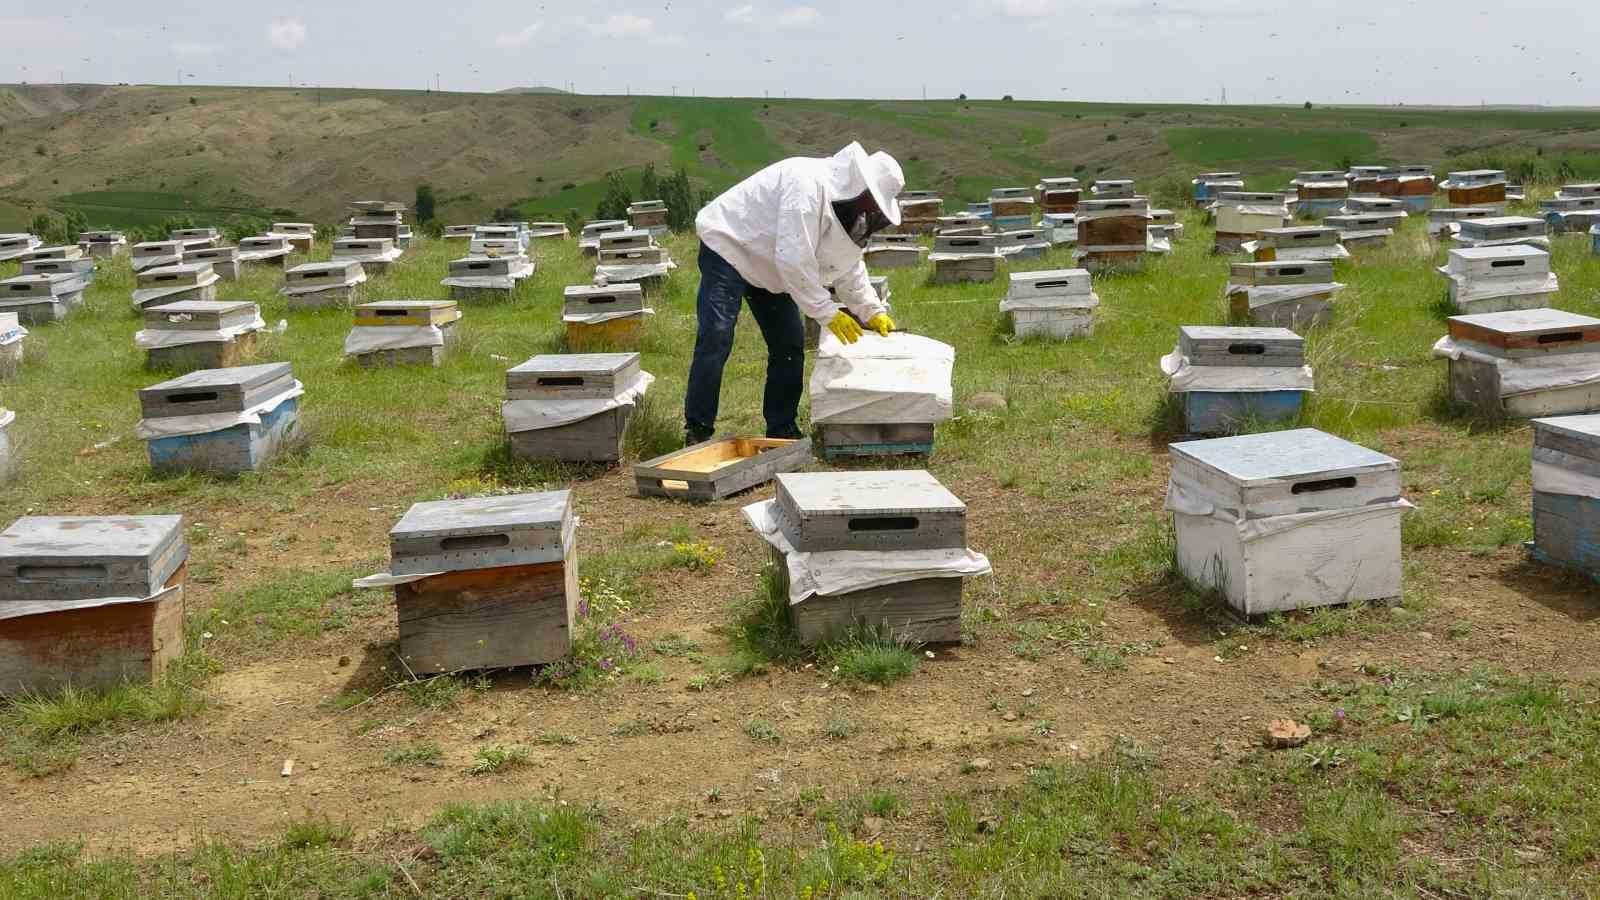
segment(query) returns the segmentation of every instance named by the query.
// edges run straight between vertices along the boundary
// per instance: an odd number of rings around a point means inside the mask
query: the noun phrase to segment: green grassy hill
[[[1216,168],[1245,169],[1255,186],[1278,186],[1295,169],[1358,162],[1495,163],[1524,178],[1600,177],[1600,112],[1557,110],[1238,107],[981,101],[843,101],[571,96],[562,94],[440,94],[424,92],[318,89],[118,86],[3,86],[0,94],[0,227],[21,227],[37,210],[80,208],[95,225],[128,226],[179,213],[214,218],[282,210],[307,219],[332,220],[350,198],[410,198],[417,183],[431,183],[439,193],[441,217],[468,222],[506,205],[539,217],[592,213],[609,171],[683,167],[704,187],[719,189],[783,155],[829,153],[853,138],[897,154],[915,186],[938,188],[954,199],[975,199],[997,184],[1030,184],[1041,175],[1150,177]]]

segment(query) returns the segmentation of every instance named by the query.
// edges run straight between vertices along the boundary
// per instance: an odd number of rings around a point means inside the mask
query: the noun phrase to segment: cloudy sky
[[[158,4],[71,0],[61,3],[10,4],[0,15],[0,82],[47,81],[284,85],[289,83],[396,88],[430,87],[436,75],[445,91],[491,91],[518,85],[574,85],[579,92],[828,97],[1013,96],[1037,99],[1215,102],[1225,86],[1229,102],[1600,105],[1600,4],[1587,0],[977,0],[901,3],[854,0],[610,0],[603,2],[464,0],[423,5],[391,0],[237,2],[233,0],[165,0]]]

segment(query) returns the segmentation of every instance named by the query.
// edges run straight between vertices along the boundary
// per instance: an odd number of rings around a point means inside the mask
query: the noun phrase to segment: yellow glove
[[[829,329],[839,341],[845,344],[853,344],[861,338],[864,332],[858,321],[846,311],[840,310],[828,325]]]
[[[872,317],[866,324],[866,328],[876,331],[882,337],[887,337],[895,328],[895,322],[886,314],[881,313]]]

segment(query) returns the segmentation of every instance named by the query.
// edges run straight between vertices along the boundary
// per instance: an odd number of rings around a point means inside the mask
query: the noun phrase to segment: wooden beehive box
[[[271,225],[269,236],[284,236],[296,252],[308,255],[312,250],[315,239],[315,225],[310,223],[276,222]]]
[[[438,329],[443,343],[435,344],[418,336],[409,339],[415,346],[402,345],[353,353],[358,364],[364,367],[411,365],[438,366],[458,336],[457,324],[462,316],[459,307],[454,300],[397,299],[364,303],[354,307],[354,329],[381,328]],[[353,352],[348,341],[346,353]],[[358,333],[353,331],[351,340],[355,340]]]
[[[1548,244],[1547,237],[1548,227],[1546,221],[1539,218],[1520,216],[1493,216],[1462,220],[1457,223],[1455,242],[1465,247],[1478,247],[1530,242],[1536,246]]]
[[[1348,250],[1381,246],[1393,235],[1392,220],[1385,217],[1354,215],[1340,215],[1323,218],[1324,225],[1338,230],[1341,244]]]
[[[1331,171],[1308,171],[1299,173],[1291,183],[1296,189],[1297,196],[1301,203],[1315,205],[1318,201],[1343,200],[1349,196],[1348,181],[1345,172]]]
[[[1255,243],[1253,257],[1255,262],[1289,261],[1327,261],[1348,258],[1349,254],[1342,245],[1340,232],[1337,228],[1324,225],[1263,229]]]
[[[1228,290],[1231,316],[1235,321],[1248,321],[1251,325],[1280,327],[1292,329],[1321,326],[1333,317],[1333,296],[1343,287],[1334,282],[1333,263],[1324,261],[1273,261],[1236,264],[1231,266]]]
[[[187,251],[215,245],[220,239],[220,233],[213,227],[203,227],[176,229],[169,233],[169,239],[181,243]]]
[[[1531,553],[1538,560],[1579,572],[1600,582],[1600,414],[1535,419],[1532,423],[1534,429],[1532,514],[1534,531]]]
[[[966,506],[924,470],[825,473],[792,473],[777,475],[776,511],[783,534],[797,552],[810,553],[844,550],[879,553],[966,549]],[[918,579],[905,583],[830,596],[814,595],[791,607],[797,631],[804,642],[814,643],[834,637],[854,627],[864,626],[899,639],[927,643],[959,642],[962,577]],[[782,581],[788,570],[780,554],[777,567]]]
[[[1558,310],[1542,308],[1457,316],[1449,318],[1449,340],[1469,352],[1450,356],[1448,376],[1452,401],[1492,418],[1520,418],[1588,412],[1600,408],[1600,385],[1578,383],[1509,390],[1502,369],[1505,360],[1516,366],[1536,366],[1558,362],[1579,367],[1592,360],[1592,367],[1600,371],[1600,319]]]
[[[1171,444],[1172,484],[1192,504],[1209,512],[1174,510],[1178,569],[1189,582],[1217,591],[1236,612],[1248,616],[1351,603],[1398,600],[1401,592],[1401,482],[1399,461],[1313,428]]]
[[[15,312],[24,325],[45,324],[63,319],[73,309],[81,305],[84,286],[81,276],[63,273],[18,276],[0,281],[0,312]]]
[[[880,234],[875,236],[862,255],[869,269],[879,269],[912,267],[921,264],[925,250],[916,239],[914,234],[898,234],[884,235]]]
[[[1305,364],[1304,339],[1288,329],[1272,327],[1181,326],[1179,330],[1179,351],[1195,366],[1211,366],[1298,367]]]
[[[638,495],[702,502],[720,500],[770,481],[778,474],[803,468],[811,460],[812,444],[809,438],[793,439],[731,437],[707,441],[642,462],[632,469]]]
[[[213,246],[186,250],[184,254],[184,262],[194,264],[202,263],[209,264],[220,280],[230,282],[239,280],[241,265],[240,247],[235,246]]]
[[[567,349],[577,352],[606,349],[633,351],[638,349],[645,315],[644,288],[636,282],[602,286],[582,285],[566,287],[564,291],[563,319],[566,324]]]
[[[935,265],[929,282],[936,284],[962,282],[987,282],[995,279],[1000,258],[997,236],[991,235],[948,236],[941,234],[935,238],[934,250],[929,258]]]
[[[391,573],[428,576],[395,588],[401,655],[412,672],[422,674],[542,665],[568,656],[579,597],[574,515],[570,490],[415,504],[390,531]]]
[[[474,225],[450,225],[445,227],[443,234],[444,238],[449,240],[462,239],[470,239],[476,235],[478,226]]]
[[[1037,206],[1031,189],[1016,187],[1014,188],[996,188],[991,191],[989,202],[991,216],[996,219],[1015,218],[1027,218],[1030,222]]]
[[[1505,172],[1498,170],[1473,170],[1458,172],[1450,172],[1444,184],[1450,205],[1456,207],[1482,206],[1487,205],[1501,207],[1509,200]]]
[[[1197,207],[1205,207],[1214,201],[1221,191],[1244,191],[1245,185],[1240,172],[1212,172],[1201,174],[1192,179],[1192,197]]]
[[[254,303],[242,301],[178,301],[173,303],[148,306],[142,311],[145,332],[206,332],[239,331],[260,320],[259,307]],[[236,367],[255,344],[255,331],[243,331],[225,339],[192,341],[151,348],[147,351],[147,368],[173,371]]]
[[[288,298],[288,307],[310,309],[344,305],[354,301],[367,276],[361,264],[351,260],[305,263],[285,270],[285,283],[280,293]]]
[[[1347,174],[1350,194],[1354,196],[1361,195],[1377,195],[1379,183],[1383,173],[1389,168],[1385,166],[1353,166]]]
[[[290,395],[296,386],[289,363],[273,363],[260,365],[196,371],[139,391],[143,418],[163,434],[146,439],[151,466],[159,472],[197,472],[218,475],[233,475],[262,469],[298,431],[298,400]],[[188,417],[241,413],[259,408],[256,421],[195,433],[174,434],[173,423],[156,421],[180,419],[195,423],[192,427],[204,427]]]
[[[640,379],[640,356],[637,352],[538,355],[507,371],[507,401],[555,405],[575,401],[609,401],[628,390]],[[556,427],[511,431],[508,424],[508,436],[514,456],[533,461],[590,462],[618,462],[623,456],[627,429],[636,405],[628,403]],[[595,402],[596,409],[607,404]]]
[[[1437,208],[1428,211],[1428,229],[1430,234],[1436,236],[1452,233],[1452,226],[1466,220],[1489,218],[1499,216],[1499,212],[1493,208],[1480,207],[1478,208]]]
[[[85,286],[93,283],[96,272],[95,260],[87,258],[66,259],[50,258],[24,260],[21,264],[19,274],[24,275],[74,275],[81,279]]]
[[[634,229],[610,232],[602,235],[598,238],[598,252],[640,250],[656,247],[654,236],[647,231]]]
[[[1099,298],[1093,293],[1090,272],[1084,268],[1016,273],[1011,274],[1008,294],[1000,309],[1011,317],[1014,335],[1019,339],[1038,338],[1061,340],[1093,334],[1095,309],[1099,306]]]
[[[1147,245],[1150,219],[1148,203],[1143,198],[1127,199],[1100,199],[1080,201],[1075,214],[1078,228],[1078,244],[1081,249],[1136,250],[1142,252]]]
[[[94,258],[110,258],[127,253],[128,245],[126,237],[123,233],[114,231],[86,231],[79,234],[80,245]]]
[[[1449,263],[1437,270],[1449,280],[1449,295],[1456,309],[1464,313],[1495,312],[1546,307],[1559,288],[1559,282],[1551,271],[1549,254],[1539,248],[1520,244],[1483,247],[1469,247],[1449,250]]]
[[[1177,392],[1186,432],[1193,434],[1224,434],[1252,422],[1268,423],[1291,422],[1299,417],[1305,396],[1303,390],[1274,388],[1270,372],[1263,371],[1260,378],[1234,379],[1235,386],[1229,390],[1191,388]],[[1182,326],[1179,335],[1178,352],[1197,367],[1256,368],[1264,370],[1298,369],[1305,364],[1303,339],[1288,328],[1279,327]]]
[[[1101,179],[1095,181],[1089,189],[1095,200],[1115,200],[1132,199],[1135,195],[1134,181],[1127,179]]]
[[[636,202],[628,207],[628,217],[631,228],[651,231],[663,231],[667,228],[669,211],[662,200]]]
[[[241,264],[246,265],[255,264],[282,269],[287,259],[293,250],[288,237],[281,235],[264,235],[242,238],[238,243],[238,257]]]
[[[75,245],[43,246],[37,247],[17,257],[17,261],[25,264],[32,261],[45,260],[78,260],[84,258],[83,250],[79,246]]]
[[[1224,192],[1219,195],[1215,210],[1215,236],[1214,251],[1224,253],[1239,252],[1244,243],[1257,237],[1263,229],[1284,227],[1289,219],[1285,195],[1276,193]]]
[[[21,233],[2,233],[0,237],[0,261],[14,260],[25,254],[41,244],[40,240],[31,234]]]
[[[392,238],[359,238],[336,239],[332,246],[332,261],[353,261],[361,264],[363,272],[370,277],[385,274],[392,263],[398,260],[402,253]]]
[[[562,222],[537,221],[529,223],[528,234],[529,240],[540,239],[565,239],[570,236],[569,228]]]
[[[1230,281],[1235,284],[1247,286],[1271,286],[1325,284],[1334,281],[1333,263],[1325,261],[1269,261],[1265,262],[1235,263],[1230,266]]]
[[[164,266],[140,271],[137,275],[137,286],[132,295],[133,303],[136,309],[183,300],[195,300],[210,301],[216,299],[216,285],[221,280],[209,263],[197,262]]]
[[[129,681],[158,680],[183,647],[183,582],[188,551],[182,516],[74,517],[28,517],[19,519],[0,534],[0,694],[51,693],[69,685],[82,689],[107,689]]]
[[[184,246],[181,242],[170,240],[166,241],[151,241],[134,244],[131,250],[130,263],[133,270],[137,273],[147,269],[177,265],[182,262]]]

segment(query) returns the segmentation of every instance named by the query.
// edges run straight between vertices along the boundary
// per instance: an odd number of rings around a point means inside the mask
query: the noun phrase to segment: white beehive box
[[[589,255],[594,255],[598,252],[601,235],[630,229],[629,223],[623,220],[602,220],[588,223],[583,228],[579,236],[579,247],[582,252]]]
[[[1135,185],[1133,180],[1127,179],[1101,179],[1095,181],[1090,188],[1090,192],[1096,200],[1108,200],[1129,199],[1135,197]]]
[[[1230,252],[1237,250],[1242,243],[1254,238],[1264,229],[1285,227],[1289,218],[1286,196],[1280,193],[1224,192],[1219,195],[1214,212],[1218,248]],[[1228,246],[1230,239],[1234,246]]]
[[[136,273],[146,269],[181,264],[185,247],[181,242],[168,240],[136,243],[131,249],[130,265]]]
[[[126,252],[128,244],[126,236],[122,232],[112,231],[86,231],[79,234],[79,244],[94,258],[107,258],[117,256]]]
[[[1533,420],[1534,440],[1532,463],[1534,540],[1529,548],[1535,560],[1568,568],[1600,583],[1600,415],[1577,415]]]
[[[1092,335],[1095,313],[1100,301],[1093,291],[1090,273],[1084,269],[1037,271],[1011,274],[1008,296],[1000,303],[1000,311],[1011,316],[1015,336],[1021,339],[1036,337],[1059,340]]]
[[[221,280],[230,282],[239,280],[241,268],[241,250],[236,246],[218,246],[213,245],[185,250],[184,263],[201,263],[208,264]]]
[[[5,379],[14,375],[21,364],[24,356],[24,340],[29,332],[23,325],[19,313],[14,310],[0,311],[0,379]]]
[[[1559,279],[1551,270],[1549,253],[1537,248],[1519,244],[1506,246],[1461,248],[1449,250],[1449,262],[1437,270],[1448,279],[1451,302],[1462,313],[1484,313],[1547,307],[1559,288]]]
[[[1178,569],[1192,584],[1217,591],[1234,610],[1248,616],[1334,605],[1399,599],[1402,580],[1400,522],[1407,505],[1402,498],[1399,461],[1312,428],[1170,444],[1172,467],[1166,507],[1174,514]]]
[[[1393,235],[1392,219],[1383,216],[1337,215],[1324,218],[1324,225],[1338,230],[1341,242],[1347,250],[1358,248],[1381,246]]]
[[[1484,218],[1466,219],[1457,223],[1453,229],[1455,242],[1462,247],[1489,247],[1522,244],[1547,250],[1550,244],[1547,234],[1548,226],[1544,219],[1521,216],[1494,216]]]
[[[181,300],[211,301],[216,299],[216,286],[221,279],[215,272],[209,262],[179,264],[148,269],[138,272],[137,285],[131,296],[135,310],[141,310],[148,306]]]
[[[291,308],[318,308],[345,303],[353,298],[361,285],[367,281],[367,276],[361,264],[353,261],[331,261],[301,264],[285,271],[285,282],[279,293],[287,298]]]
[[[36,258],[23,261],[20,266],[19,275],[59,274],[75,275],[80,278],[85,286],[93,283],[96,275],[96,264],[92,257],[70,259],[50,258]]]
[[[1490,218],[1499,216],[1499,211],[1488,208],[1481,207],[1477,208],[1436,208],[1428,211],[1428,232],[1435,237],[1454,233],[1453,225],[1466,220]]]
[[[1600,319],[1558,310],[1543,308],[1456,316],[1448,320],[1448,334],[1433,347],[1434,356],[1448,360],[1450,396],[1454,402],[1494,419],[1504,416],[1516,418],[1584,412],[1600,408]]]
[[[0,261],[7,261],[16,259],[36,248],[42,243],[38,238],[30,234],[22,233],[5,233],[0,235]]]
[[[333,261],[353,261],[361,264],[363,269],[369,276],[384,274],[390,266],[400,258],[403,252],[391,238],[350,238],[333,241],[332,257]]]
[[[80,277],[70,274],[41,274],[14,277],[0,281],[0,312],[15,312],[23,324],[44,324],[63,319],[72,309],[82,305],[84,285]]]
[[[1349,252],[1342,244],[1342,236],[1339,229],[1325,225],[1262,229],[1256,241],[1247,244],[1244,249],[1253,254],[1257,262],[1284,261],[1329,261],[1349,258]]]
[[[1274,326],[1292,329],[1324,325],[1332,318],[1335,297],[1345,286],[1334,281],[1333,263],[1329,261],[1279,260],[1231,265],[1230,281],[1225,290],[1230,302],[1230,314],[1237,320],[1247,320],[1255,326]]]
[[[240,239],[238,246],[240,263],[245,264],[260,264],[281,267],[293,250],[288,235],[260,235]]]

